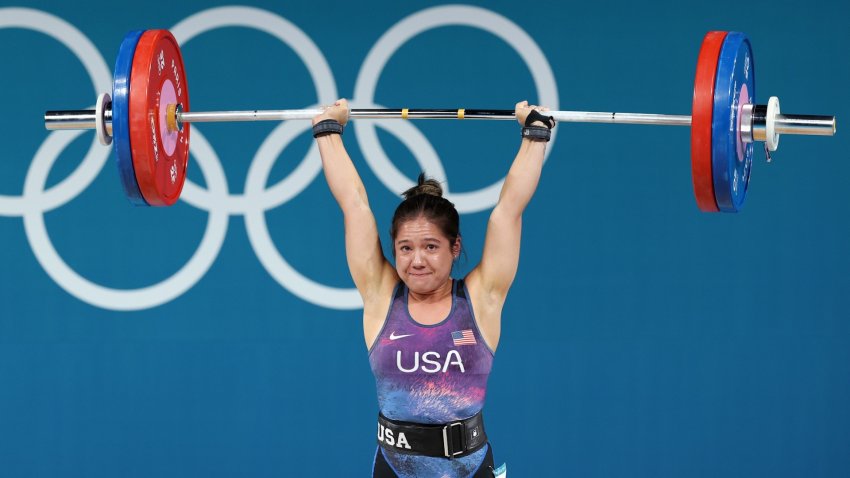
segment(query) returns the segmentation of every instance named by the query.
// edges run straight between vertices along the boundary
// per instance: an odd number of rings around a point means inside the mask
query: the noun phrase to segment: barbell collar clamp
[[[751,143],[754,141],[753,130],[754,126],[753,121],[753,112],[756,105],[746,104],[741,107],[740,120],[740,129],[739,133],[742,142],[747,143]]]

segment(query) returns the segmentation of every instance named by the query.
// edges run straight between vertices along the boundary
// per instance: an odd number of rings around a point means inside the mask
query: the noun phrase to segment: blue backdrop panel
[[[739,214],[700,214],[691,193],[688,128],[562,123],[552,143],[537,194],[525,214],[520,271],[507,303],[485,411],[497,461],[508,463],[513,476],[650,477],[850,477],[850,144],[841,122],[850,119],[847,2],[718,1],[695,8],[686,2],[605,2],[428,4],[420,2],[251,2],[237,7],[158,0],[117,5],[84,0],[0,6],[1,104],[0,241],[0,476],[126,477],[229,476],[369,476],[375,445],[376,399],[362,332],[360,303],[346,268],[341,215],[324,182],[307,123],[195,125],[184,199],[170,209],[135,208],[125,199],[111,149],[98,146],[93,132],[46,132],[40,120],[43,110],[91,108],[98,93],[111,91],[112,69],[123,35],[134,29],[169,28],[182,44],[194,110],[302,108],[347,96],[359,107],[509,108],[523,99],[561,109],[689,114],[697,53],[706,30],[745,31],[754,48],[760,101],[779,95],[784,113],[837,114],[840,131],[834,138],[785,137],[768,165],[758,143],[746,203]],[[383,235],[402,191],[422,169],[444,181],[460,211],[467,257],[455,274],[462,277],[479,260],[488,215],[520,140],[518,124],[461,122],[362,123],[349,126],[344,139],[367,187]]]

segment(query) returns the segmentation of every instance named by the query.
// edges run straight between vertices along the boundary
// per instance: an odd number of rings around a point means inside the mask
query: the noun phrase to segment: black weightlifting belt
[[[484,430],[482,412],[467,419],[443,424],[433,425],[391,420],[379,413],[378,422],[378,441],[381,446],[389,451],[437,457],[452,458],[466,456],[482,448],[487,442],[486,434]]]

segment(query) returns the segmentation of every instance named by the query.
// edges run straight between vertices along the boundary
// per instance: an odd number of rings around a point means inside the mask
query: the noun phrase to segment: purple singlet
[[[493,360],[493,353],[486,344],[478,328],[464,282],[455,280],[453,284],[451,312],[443,321],[433,325],[425,325],[415,322],[408,311],[408,289],[402,282],[397,286],[383,327],[369,353],[370,365],[375,376],[380,411],[385,417],[395,420],[427,424],[440,424],[471,417],[481,410],[484,404],[487,382]],[[450,460],[443,458],[396,453],[383,448],[378,449],[399,476],[467,476],[473,473],[482,461],[489,445],[467,456]]]

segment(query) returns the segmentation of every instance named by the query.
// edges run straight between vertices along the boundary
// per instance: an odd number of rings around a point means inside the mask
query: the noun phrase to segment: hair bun
[[[432,178],[426,178],[425,173],[421,172],[418,178],[417,185],[403,192],[402,195],[405,199],[409,199],[414,196],[425,194],[442,197],[443,191],[439,182]]]

